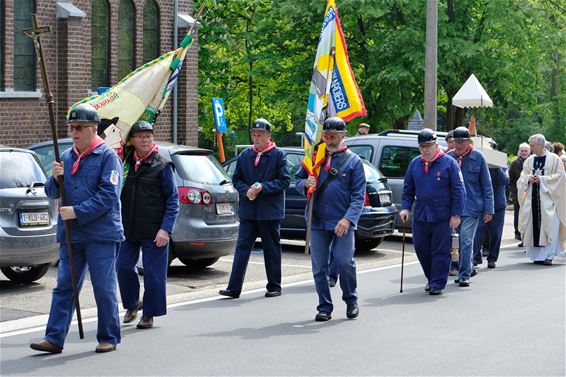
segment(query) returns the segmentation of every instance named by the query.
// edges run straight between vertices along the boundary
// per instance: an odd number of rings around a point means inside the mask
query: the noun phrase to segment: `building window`
[[[133,2],[130,0],[120,0],[118,16],[118,69],[119,81],[123,78],[135,68],[135,39],[136,35],[135,24],[135,10]]]
[[[22,33],[22,29],[31,28],[32,26],[31,16],[35,11],[35,5],[33,0],[19,0],[14,3],[14,90],[19,91],[35,91],[36,87],[36,64],[34,44],[31,38]]]
[[[143,29],[143,61],[146,62],[150,61],[158,57],[160,52],[160,42],[159,23],[160,17],[158,5],[154,0],[146,0],[144,7]]]
[[[99,87],[107,87],[110,83],[110,60],[109,56],[110,34],[110,9],[107,0],[94,0],[92,4],[91,47],[91,90],[96,92]]]
[[[5,7],[4,0],[0,0],[0,91],[3,91],[5,89],[4,76],[5,68],[4,70],[5,62],[4,53],[5,43],[4,45],[5,37]]]

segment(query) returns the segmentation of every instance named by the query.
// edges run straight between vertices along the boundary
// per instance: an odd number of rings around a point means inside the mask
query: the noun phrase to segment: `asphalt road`
[[[358,277],[360,317],[354,321],[345,319],[345,305],[340,300],[340,287],[333,288],[335,307],[332,320],[326,323],[313,322],[317,300],[309,271],[286,276],[282,297],[263,298],[265,282],[250,279],[246,292],[237,300],[219,298],[214,291],[225,283],[226,275],[214,287],[194,288],[202,297],[195,298],[193,293],[172,293],[168,315],[157,319],[155,329],[137,330],[135,324],[123,326],[123,339],[116,352],[102,355],[94,354],[96,325],[95,319],[85,315],[85,340],[79,340],[76,324],[72,325],[63,354],[45,355],[29,350],[29,342],[42,337],[45,320],[44,316],[33,316],[3,321],[0,336],[0,375],[289,375],[446,375],[565,376],[566,372],[565,308],[566,258],[558,257],[552,267],[531,264],[511,238],[507,226],[505,242],[497,268],[493,270],[481,266],[470,287],[461,288],[450,282],[443,296],[433,297],[423,291],[425,280],[418,264],[410,261],[405,265],[404,293],[399,293],[399,238],[388,241],[397,248],[369,255]],[[298,267],[291,266],[286,255],[284,271],[303,271],[308,260],[298,249],[290,254]],[[262,264],[258,254],[253,261]]]

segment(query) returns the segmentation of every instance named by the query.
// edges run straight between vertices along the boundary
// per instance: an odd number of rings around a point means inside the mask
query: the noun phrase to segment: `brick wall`
[[[43,34],[41,39],[46,62],[50,87],[55,99],[54,109],[59,138],[67,136],[65,118],[68,107],[77,101],[90,95],[91,51],[91,0],[73,0],[72,3],[87,14],[85,18],[56,19],[56,0],[36,0],[36,12],[39,26],[51,26],[51,33]],[[15,146],[23,146],[42,141],[51,139],[48,108],[43,95],[29,98],[4,98],[0,92],[0,144]],[[178,143],[197,146],[198,136],[198,74],[198,38],[195,38],[193,46],[186,58],[178,83]],[[174,27],[174,0],[156,0],[160,12],[160,45],[161,53],[173,50],[178,44],[173,45]],[[13,11],[15,0],[5,0],[5,94],[13,87]],[[119,0],[109,0],[111,19],[110,47],[111,65],[110,80],[113,84],[119,82],[118,67],[117,57],[118,39],[117,33]],[[164,141],[173,141],[172,95],[156,124],[156,139]],[[146,0],[133,0],[136,16],[136,66],[143,64],[143,8]],[[192,0],[178,0],[179,12],[192,14]],[[43,93],[40,68],[38,64],[36,87]],[[179,29],[179,41],[183,38],[187,30]]]

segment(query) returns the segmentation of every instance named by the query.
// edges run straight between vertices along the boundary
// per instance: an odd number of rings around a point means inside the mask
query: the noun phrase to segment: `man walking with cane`
[[[446,285],[451,261],[450,251],[452,230],[459,226],[466,194],[462,176],[455,160],[447,156],[437,144],[436,133],[430,129],[426,128],[419,132],[418,139],[420,155],[412,160],[405,176],[400,217],[403,222],[408,222],[411,206],[415,203],[413,225],[413,243],[420,263],[427,280],[425,290],[431,295],[441,295]]]
[[[95,350],[97,353],[113,351],[121,340],[116,289],[115,261],[120,242],[124,240],[120,211],[120,196],[122,177],[122,166],[116,153],[97,136],[97,128],[99,117],[95,109],[89,104],[80,104],[69,113],[69,131],[73,140],[73,146],[61,154],[61,163],[55,162],[53,166],[53,174],[47,181],[45,187],[46,194],[53,199],[59,198],[60,194],[57,177],[64,175],[64,188],[66,195],[66,205],[59,209],[57,240],[60,244],[60,260],[58,270],[57,286],[53,290],[51,307],[44,340],[30,345],[31,349],[51,353],[61,353],[71,322],[75,306],[63,221],[70,221],[73,255],[77,275],[78,289],[82,287],[87,265],[89,270],[98,311],[98,323],[97,338],[99,343]]]

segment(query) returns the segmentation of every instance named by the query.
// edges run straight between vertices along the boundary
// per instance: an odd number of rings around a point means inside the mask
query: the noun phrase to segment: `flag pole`
[[[37,54],[37,58],[40,64],[45,99],[48,105],[49,116],[52,135],[55,161],[60,162],[60,158],[55,120],[53,108],[54,98],[50,90],[46,67],[40,37],[41,34],[50,32],[50,26],[38,27],[36,18],[36,14],[32,14],[32,22],[33,28],[21,30],[29,37],[32,38]],[[80,339],[84,339],[84,335],[76,277],[76,272],[72,248],[71,229],[69,220],[63,220],[65,232],[66,245],[66,249],[69,260],[70,269],[73,294],[75,305]],[[66,205],[64,185],[64,178],[62,174],[57,177],[57,182],[59,189],[62,206]]]

